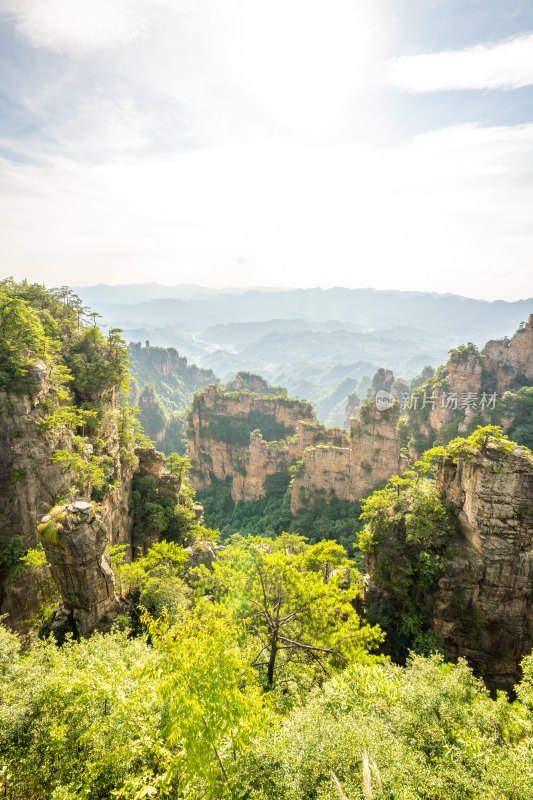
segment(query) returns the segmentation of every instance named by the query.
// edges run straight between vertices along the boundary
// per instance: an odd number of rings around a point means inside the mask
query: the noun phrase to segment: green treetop
[[[242,621],[248,634],[255,643],[256,651],[252,664],[264,675],[267,687],[273,687],[281,666],[288,675],[295,665],[317,667],[325,673],[328,664],[341,666],[351,660],[369,660],[369,652],[380,643],[382,636],[379,628],[364,624],[354,609],[353,601],[361,595],[362,585],[359,574],[353,569],[344,549],[335,542],[324,542],[310,546],[303,538],[293,534],[285,534],[275,539],[234,537],[215,564],[212,575],[205,575],[206,583],[217,599],[232,610],[235,616]],[[340,567],[339,574],[332,575],[333,570]],[[347,586],[346,571],[350,574]]]

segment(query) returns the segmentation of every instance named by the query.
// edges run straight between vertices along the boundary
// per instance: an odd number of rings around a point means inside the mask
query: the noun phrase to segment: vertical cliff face
[[[355,500],[366,494],[380,482],[401,471],[400,448],[398,430],[398,423],[400,412],[397,403],[389,408],[380,410],[376,404],[369,404],[362,409],[359,418],[352,421],[350,444],[352,481],[356,493]]]
[[[41,540],[36,529],[42,517],[53,508],[60,499],[75,494],[78,474],[67,462],[53,463],[52,457],[55,452],[76,453],[75,433],[65,424],[47,425],[51,409],[56,408],[58,402],[57,391],[43,364],[37,371],[34,391],[24,395],[11,395],[0,391],[0,544],[8,547],[10,542],[19,541],[21,553],[38,545]],[[124,448],[121,453],[118,426],[119,411],[115,407],[115,396],[112,392],[102,404],[101,420],[98,432],[98,451],[106,465],[108,480],[101,497],[98,518],[106,533],[107,540],[129,544],[132,521],[130,510],[131,482],[136,460]],[[22,619],[36,613],[40,602],[29,577],[23,573],[7,586],[4,573],[0,613],[7,613],[7,622],[15,628],[19,627]],[[90,451],[94,453],[94,445],[88,444]]]
[[[137,400],[137,405],[140,411],[140,421],[147,436],[151,439],[160,442],[165,438],[167,419],[164,409],[159,399],[156,394],[154,386],[147,383],[144,387]]]
[[[292,497],[291,506],[293,514],[320,498],[350,500],[359,499],[383,479],[398,471],[400,464],[399,439],[397,429],[399,406],[381,411],[373,404],[363,407],[359,419],[352,419],[350,436],[341,428],[325,426],[315,421],[309,404],[289,399],[284,395],[271,397],[250,392],[228,393],[212,385],[195,397],[195,403],[189,418],[189,454],[193,466],[192,481],[195,488],[203,489],[214,480],[232,479],[232,498],[235,502],[259,500],[266,495],[269,477],[276,476],[289,481],[289,470],[293,466]]]
[[[533,383],[533,314],[531,314],[526,324],[517,331],[511,339],[490,340],[482,351],[487,360],[486,370],[492,383],[491,390],[501,394],[512,387],[518,378],[520,383]]]
[[[319,498],[328,500],[333,497],[351,501],[361,498],[383,480],[400,471],[400,449],[397,425],[400,413],[398,404],[381,411],[373,403],[362,406],[359,419],[352,419],[350,439],[343,442],[342,446],[320,445],[305,450],[302,461],[298,466],[292,482],[291,499],[291,512],[296,513],[303,508],[312,507]]]
[[[22,536],[24,547],[34,546],[37,540],[36,527],[41,515],[53,505],[56,494],[66,491],[72,485],[72,476],[58,465],[51,463],[51,454],[58,449],[71,449],[73,434],[64,427],[44,432],[41,425],[48,413],[47,405],[54,394],[44,363],[36,376],[35,390],[30,394],[19,396],[0,391],[0,543],[14,536]]]
[[[344,500],[357,498],[351,496],[352,484],[350,470],[350,447],[343,448],[320,445],[306,450],[294,473],[291,486],[291,513],[295,514],[300,510],[316,507],[319,501],[329,501],[335,498]]]
[[[491,442],[482,450],[473,451],[469,460],[446,459],[439,469],[438,484],[458,519],[461,533],[457,541],[458,555],[447,564],[439,583],[433,613],[433,626],[442,636],[446,653],[451,657],[464,656],[492,686],[509,689],[519,680],[519,661],[531,651],[533,636],[533,459],[528,451],[518,447],[505,451]]]
[[[266,395],[249,392],[227,392],[213,385],[196,395],[189,417],[189,456],[192,463],[191,482],[196,489],[203,489],[214,480],[224,480],[238,476],[235,490],[237,499],[254,495],[254,499],[259,499],[251,487],[259,481],[258,473],[253,475],[263,455],[270,464],[264,466],[264,473],[269,475],[273,465],[287,468],[290,462],[288,439],[297,435],[299,419],[313,424],[314,419],[311,404],[281,395]],[[273,448],[266,447],[266,441],[282,443],[275,454]],[[259,431],[262,437],[249,438],[254,431]],[[248,466],[252,472],[245,481]]]
[[[266,495],[267,478],[272,475],[276,475],[285,473],[288,481],[288,468],[292,462],[289,451],[289,445],[285,442],[266,442],[258,430],[250,434],[249,446],[246,452],[242,454],[240,462],[235,462],[235,471],[233,476],[232,495],[234,502],[247,502],[261,499]]]
[[[289,483],[289,469],[301,458],[308,447],[328,443],[335,443],[339,446],[346,445],[348,440],[343,430],[335,427],[327,427],[315,422],[304,422],[300,420],[296,425],[296,433],[287,439],[280,441],[265,441],[261,433],[257,431],[251,432],[249,446],[241,455],[233,478],[232,495],[233,502],[259,500],[266,496],[268,477],[276,475],[284,478]]]
[[[461,411],[463,400],[467,395],[479,398],[483,385],[483,368],[482,361],[478,354],[467,351],[463,354],[459,354],[450,358],[446,366],[446,378],[441,388],[425,395],[434,396],[434,401],[429,402],[427,425],[422,424],[422,429],[428,432],[428,438],[431,438],[430,431],[440,431],[444,425],[451,423]],[[423,391],[419,401],[420,407],[423,402]],[[463,417],[466,411],[462,410]]]
[[[439,464],[436,482],[409,473],[401,484],[390,486],[373,498],[371,506],[366,508],[366,526],[362,540],[365,551],[367,613],[387,630],[387,649],[399,658],[405,657],[410,646],[436,646],[435,632],[441,635],[440,643],[449,658],[464,657],[491,688],[511,689],[519,678],[519,663],[531,651],[533,640],[533,455],[498,434],[491,436],[478,432],[470,438],[456,441]]]
[[[345,416],[343,426],[345,429],[349,430],[351,426],[351,422],[353,418],[358,418],[360,411],[361,401],[356,392],[353,392],[348,395],[345,410]]]
[[[119,611],[119,602],[115,592],[115,583],[107,546],[107,525],[95,504],[88,501],[79,500],[70,504],[54,508],[50,514],[43,517],[40,527],[42,541],[53,577],[61,595],[64,614],[71,616],[75,631],[80,636],[86,636],[98,627],[110,623]]]
[[[0,392],[0,548],[13,551],[17,557],[38,543],[37,525],[42,515],[53,506],[56,496],[69,490],[73,482],[73,475],[59,465],[50,463],[52,454],[57,449],[71,450],[72,444],[72,432],[64,428],[42,432],[42,423],[48,413],[47,405],[54,393],[45,365],[36,374],[35,388],[31,393],[21,396]],[[6,623],[19,630],[24,619],[38,611],[41,601],[37,588],[24,576],[19,576],[15,581],[11,580],[6,564],[0,571],[0,614],[6,614]]]
[[[402,428],[406,440],[402,443],[408,446],[412,456],[417,458],[435,442],[446,443],[456,435],[471,432],[477,424],[500,424],[509,432],[514,422],[512,410],[507,415],[497,409],[496,400],[501,400],[507,391],[515,391],[522,386],[533,384],[533,314],[528,321],[509,339],[489,341],[480,353],[472,344],[453,350],[446,366],[438,369],[433,377],[417,389],[408,402]]]

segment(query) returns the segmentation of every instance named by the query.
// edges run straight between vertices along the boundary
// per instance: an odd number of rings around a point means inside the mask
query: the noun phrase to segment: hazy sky
[[[54,285],[152,281],[218,285],[335,286],[418,289],[510,300],[533,296],[533,2],[513,0],[0,0],[0,213],[2,273]]]

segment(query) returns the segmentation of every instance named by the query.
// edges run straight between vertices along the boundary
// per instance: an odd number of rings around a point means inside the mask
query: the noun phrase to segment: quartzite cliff
[[[485,448],[473,451],[471,459],[445,459],[439,469],[437,482],[458,520],[460,532],[456,541],[458,555],[448,562],[439,583],[433,611],[433,625],[442,636],[445,652],[451,657],[464,656],[492,686],[509,689],[519,680],[519,661],[531,651],[533,640],[533,459],[529,451],[516,447],[509,452],[489,442]]]
[[[191,477],[194,488],[203,489],[213,481],[232,479],[232,497],[235,502],[258,500],[265,497],[268,476],[285,476],[288,484],[290,467],[294,475],[291,492],[293,513],[314,503],[318,498],[352,500],[360,499],[378,483],[400,469],[399,439],[396,428],[399,415],[398,406],[380,412],[373,403],[364,405],[359,420],[353,420],[350,437],[343,429],[326,427],[316,422],[312,407],[306,402],[288,398],[281,391],[266,393],[264,385],[256,384],[262,392],[224,390],[213,385],[196,394],[189,418],[189,454],[193,466]]]

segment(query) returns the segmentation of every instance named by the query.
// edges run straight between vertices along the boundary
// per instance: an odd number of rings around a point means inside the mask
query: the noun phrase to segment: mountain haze
[[[533,300],[491,302],[449,294],[337,288],[325,289],[214,289],[187,284],[167,287],[155,283],[118,286],[100,285],[76,289],[82,299],[101,315],[103,324],[122,328],[127,341],[150,341],[151,345],[177,348],[181,354],[202,368],[210,369],[224,382],[241,370],[258,372],[274,383],[285,385],[291,394],[310,400],[325,414],[324,421],[334,425],[342,422],[340,411],[331,416],[332,405],[327,399],[346,379],[352,387],[364,378],[369,380],[379,367],[391,368],[397,375],[411,380],[428,364],[435,366],[446,361],[449,350],[470,340],[481,347],[487,339],[511,336],[532,309]],[[342,405],[343,398],[338,398],[333,406]]]

